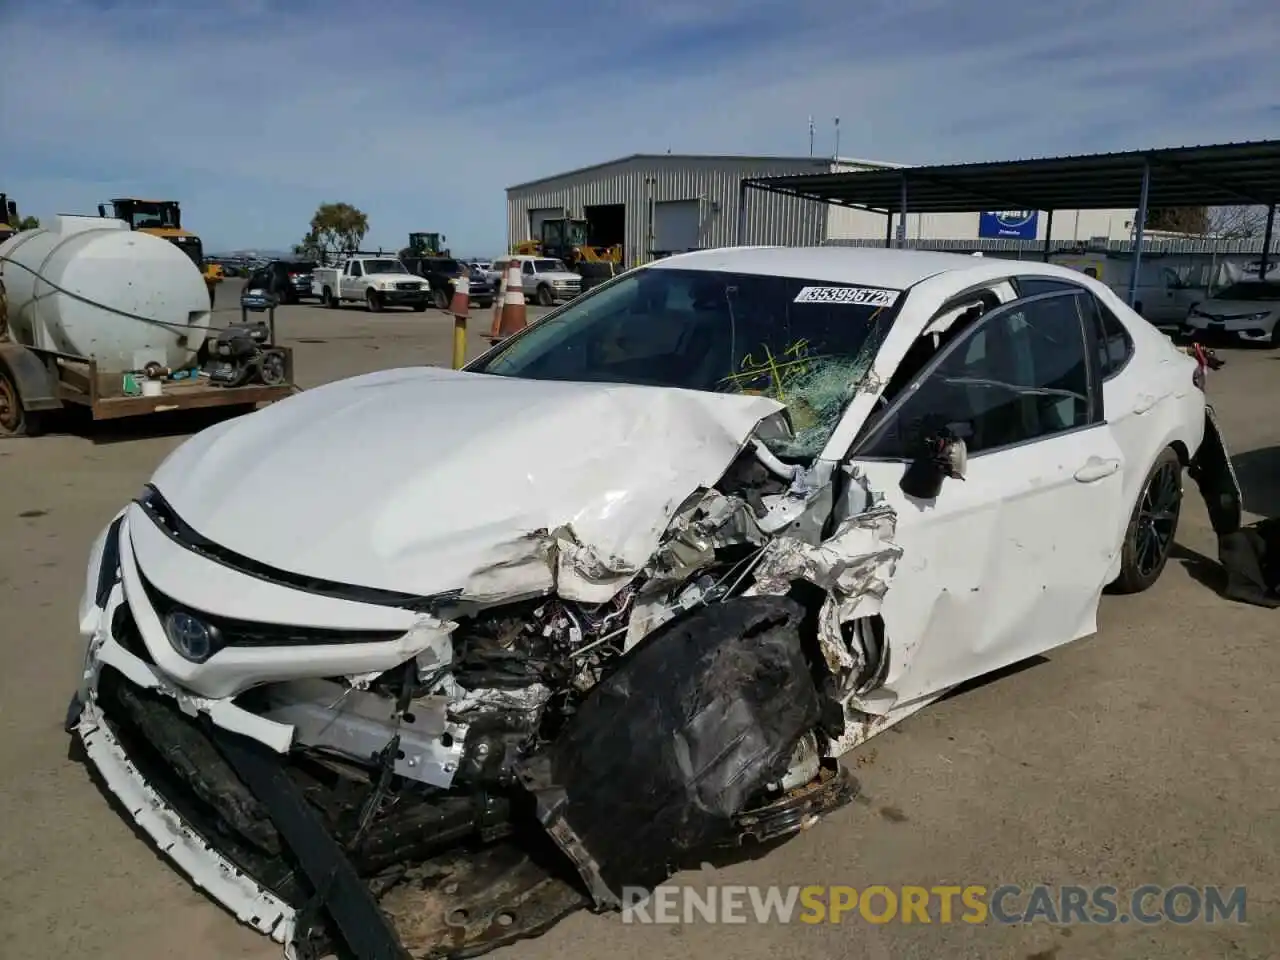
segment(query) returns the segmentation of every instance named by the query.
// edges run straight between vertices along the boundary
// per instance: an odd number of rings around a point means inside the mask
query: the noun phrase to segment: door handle
[[[1105,459],[1094,457],[1090,457],[1083,466],[1075,472],[1074,477],[1077,481],[1084,483],[1092,483],[1112,475],[1120,469],[1121,464],[1118,459]]]

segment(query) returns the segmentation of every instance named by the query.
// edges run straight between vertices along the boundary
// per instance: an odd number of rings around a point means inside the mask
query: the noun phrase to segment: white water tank
[[[0,275],[7,293],[9,338],[26,346],[96,360],[102,374],[142,369],[151,361],[175,369],[190,363],[206,337],[211,320],[209,293],[199,269],[176,245],[156,236],[130,230],[123,221],[99,217],[58,216],[52,227],[20,232],[0,245]]]

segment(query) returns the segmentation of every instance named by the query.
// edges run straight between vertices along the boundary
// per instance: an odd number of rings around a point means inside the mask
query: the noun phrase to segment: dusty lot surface
[[[1280,676],[1280,613],[1227,603],[1214,591],[1214,545],[1202,504],[1190,493],[1179,535],[1180,553],[1156,588],[1137,598],[1105,598],[1099,635],[1053,654],[1048,660],[955,695],[867,745],[853,761],[864,789],[861,800],[762,859],[680,875],[686,884],[1018,885],[1111,884],[1123,890],[1145,884],[1248,885],[1248,925],[1114,926],[872,925],[855,917],[840,925],[623,926],[617,917],[573,916],[547,935],[496,957],[669,958],[731,956],[739,960],[823,956],[883,960],[965,957],[1055,960],[1170,957],[1263,959],[1280,943],[1280,722],[1273,707],[1275,677]],[[70,424],[67,433],[0,444],[0,831],[0,953],[7,958],[275,958],[280,948],[250,933],[193,889],[113,811],[70,749],[60,724],[81,656],[74,625],[86,549],[96,532],[197,422],[187,419],[121,432]],[[302,385],[393,366],[447,362],[452,325],[441,315],[293,307],[278,313],[283,340],[295,347]],[[1227,350],[1228,366],[1210,380],[1253,511],[1280,515],[1280,358],[1274,352]],[[220,302],[235,303],[228,284]]]

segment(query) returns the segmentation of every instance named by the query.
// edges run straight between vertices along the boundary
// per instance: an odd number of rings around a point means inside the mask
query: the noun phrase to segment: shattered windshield
[[[787,405],[795,433],[794,439],[772,443],[780,455],[816,457],[834,429],[843,410],[861,384],[903,298],[901,290],[783,277],[696,270],[646,269],[603,286],[531,328],[471,370],[498,375],[535,379],[623,383],[769,396]]]

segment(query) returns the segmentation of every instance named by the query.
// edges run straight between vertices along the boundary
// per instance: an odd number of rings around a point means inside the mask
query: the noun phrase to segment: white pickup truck
[[[312,273],[312,294],[320,298],[324,306],[337,309],[344,302],[362,302],[367,310],[378,312],[388,306],[408,306],[417,312],[425,311],[430,300],[431,292],[427,281],[409,272],[399,260],[390,256],[352,256],[338,267],[318,267]]]

